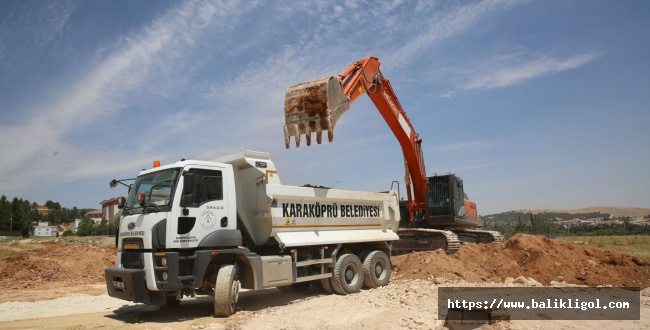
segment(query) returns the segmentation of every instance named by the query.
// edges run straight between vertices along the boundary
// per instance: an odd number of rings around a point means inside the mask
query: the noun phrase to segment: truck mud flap
[[[105,270],[105,276],[108,294],[112,297],[124,300],[131,301],[138,303],[150,303],[150,298],[146,288],[145,277],[145,272],[141,269],[133,269],[111,268]]]

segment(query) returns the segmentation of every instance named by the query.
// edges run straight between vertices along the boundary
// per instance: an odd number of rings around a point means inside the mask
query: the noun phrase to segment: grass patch
[[[646,235],[628,236],[564,236],[555,238],[555,240],[561,243],[565,243],[594,248],[613,250],[632,255],[641,257],[650,260],[650,236]]]
[[[41,250],[47,247],[39,243],[32,242],[26,243],[19,243],[18,241],[14,241],[10,243],[0,244],[0,260],[4,260],[8,258],[27,251]]]
[[[23,252],[45,249],[47,246],[41,243],[48,242],[56,242],[60,244],[71,243],[87,244],[105,247],[111,247],[115,246],[114,237],[102,236],[90,236],[84,237],[70,236],[68,237],[37,237],[31,238],[9,237],[0,241],[0,260],[4,260],[8,258],[19,254]]]

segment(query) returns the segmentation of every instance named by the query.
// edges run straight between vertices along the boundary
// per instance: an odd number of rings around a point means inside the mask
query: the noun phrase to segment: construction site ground
[[[395,267],[390,285],[377,289],[363,290],[359,293],[346,296],[325,294],[316,286],[303,293],[284,292],[274,289],[241,292],[237,314],[227,318],[213,318],[211,297],[185,298],[179,307],[173,309],[152,307],[111,298],[105,294],[104,269],[114,266],[116,252],[111,239],[53,239],[35,244],[32,240],[16,240],[0,244],[0,329],[46,328],[85,329],[89,328],[160,329],[333,329],[345,328],[396,329],[408,328],[417,329],[444,328],[444,321],[437,318],[437,291],[440,286],[453,287],[593,286],[640,287],[641,307],[640,320],[581,321],[517,320],[500,322],[483,329],[583,329],[587,328],[630,329],[650,328],[650,261],[613,251],[559,243],[544,237],[516,235],[504,243],[472,245],[465,243],[457,254],[448,255],[442,251],[417,252],[393,257]]]

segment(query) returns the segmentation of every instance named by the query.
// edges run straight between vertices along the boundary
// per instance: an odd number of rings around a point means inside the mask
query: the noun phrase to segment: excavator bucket
[[[289,148],[291,135],[295,137],[296,148],[300,147],[301,135],[305,134],[307,145],[311,146],[311,133],[316,132],[316,140],[319,145],[322,141],[322,131],[327,130],[329,143],[333,141],[333,133],[334,127],[338,119],[343,113],[349,109],[349,102],[343,91],[339,77],[335,76],[331,76],[302,83],[291,86],[287,89],[285,101],[285,122],[284,131],[286,148]]]

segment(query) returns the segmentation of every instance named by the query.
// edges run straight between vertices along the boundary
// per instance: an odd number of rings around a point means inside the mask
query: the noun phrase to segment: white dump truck
[[[183,160],[174,164],[162,166],[154,161],[154,168],[142,171],[131,185],[122,180],[111,180],[111,188],[120,184],[129,187],[128,198],[121,198],[122,217],[116,239],[118,250],[116,267],[104,270],[109,296],[121,299],[153,305],[177,306],[183,296],[209,295],[214,297],[214,308],[216,316],[229,316],[235,312],[240,288],[256,290],[274,287],[304,291],[316,280],[327,293],[349,294],[357,292],[364,285],[371,288],[386,285],[391,278],[391,243],[399,238],[396,233],[400,219],[398,192],[368,192],[282,185],[278,173],[267,152],[245,151],[210,161]]]

